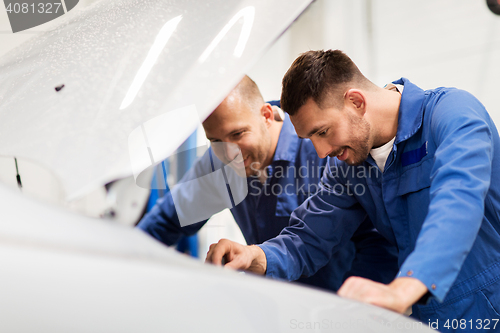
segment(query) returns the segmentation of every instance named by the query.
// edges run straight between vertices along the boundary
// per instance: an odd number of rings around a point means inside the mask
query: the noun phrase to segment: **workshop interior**
[[[318,289],[227,270],[204,263],[210,245],[224,239],[248,245],[230,210],[237,202],[208,217],[208,221],[196,234],[183,237],[170,248],[137,230],[138,223],[171,190],[211,147],[202,123],[246,74],[256,83],[265,101],[280,100],[283,77],[296,57],[309,50],[341,49],[356,63],[362,73],[380,88],[404,76],[423,89],[454,87],[468,91],[484,104],[495,124],[500,125],[500,95],[497,90],[500,73],[500,5],[498,1],[434,0],[411,1],[379,0],[242,0],[234,1],[81,0],[59,18],[13,34],[7,12],[0,7],[0,195],[4,207],[0,213],[0,281],[4,287],[0,301],[0,331],[5,332],[314,332],[374,332],[431,331],[427,322],[422,329],[413,319],[378,307],[344,299]],[[349,323],[342,327],[334,327],[337,319]]]

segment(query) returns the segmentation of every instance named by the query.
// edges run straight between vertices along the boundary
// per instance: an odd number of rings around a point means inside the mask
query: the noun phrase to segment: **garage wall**
[[[500,81],[500,62],[494,60],[500,59],[500,18],[489,11],[484,0],[422,0],[418,1],[384,0],[317,0],[266,54],[249,73],[259,85],[266,99],[279,99],[281,78],[295,57],[301,52],[311,49],[340,49],[346,52],[358,65],[364,74],[377,84],[382,85],[403,76],[425,89],[443,86],[450,86],[466,89],[480,99],[492,115],[496,123],[500,125],[500,96],[497,92]]]

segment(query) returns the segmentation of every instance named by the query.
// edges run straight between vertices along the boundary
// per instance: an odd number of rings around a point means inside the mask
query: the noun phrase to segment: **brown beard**
[[[371,125],[363,118],[356,118],[349,114],[348,115],[349,121],[351,126],[354,130],[352,132],[355,144],[346,147],[350,148],[351,156],[349,156],[349,161],[345,161],[350,165],[360,165],[366,160],[371,149],[370,146],[369,140]]]

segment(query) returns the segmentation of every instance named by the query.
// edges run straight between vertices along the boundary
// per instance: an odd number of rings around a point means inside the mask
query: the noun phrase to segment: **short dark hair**
[[[325,106],[325,97],[332,96],[328,100],[330,104],[338,102],[347,87],[351,83],[364,83],[368,81],[359,70],[352,60],[346,54],[339,50],[320,50],[316,51],[308,51],[300,55],[293,63],[284,76],[282,82],[281,107],[284,111],[293,116],[311,97],[321,108]],[[340,94],[340,96],[335,96],[335,92]]]

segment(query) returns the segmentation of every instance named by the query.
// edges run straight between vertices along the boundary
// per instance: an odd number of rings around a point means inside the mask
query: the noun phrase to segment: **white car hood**
[[[204,264],[152,240],[142,231],[77,215],[39,203],[15,191],[0,186],[0,200],[3,204],[0,228],[0,283],[2,290],[0,301],[0,332],[121,332],[219,332],[223,333],[244,332],[282,332],[295,331],[334,332],[431,332],[425,323],[419,323],[388,310],[340,298],[333,294],[291,284],[240,273]]]
[[[77,8],[62,18],[58,27],[26,42],[0,59],[0,155],[14,156],[35,161],[53,172],[61,182],[67,199],[72,199],[110,181],[133,174],[137,176],[143,169],[168,157],[197,127],[235,86],[250,67],[302,12],[312,0],[210,0],[115,0],[98,2],[80,12]]]

